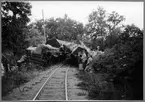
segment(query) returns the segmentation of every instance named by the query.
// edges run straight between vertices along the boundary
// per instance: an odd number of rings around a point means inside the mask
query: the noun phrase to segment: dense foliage
[[[31,5],[29,3],[21,2],[2,2],[1,12],[2,18],[2,52],[6,50],[11,50],[14,54],[15,56],[18,53],[22,52],[22,50],[25,46],[25,33],[24,35],[23,30],[26,26],[26,25],[29,21],[28,15],[29,17],[31,14]]]
[[[27,41],[29,41],[29,43],[32,47],[32,45],[36,46],[38,44],[42,43],[42,41],[44,41],[43,35],[44,36],[48,39],[54,38],[54,37],[58,39],[68,41],[72,41],[77,40],[79,35],[82,36],[84,32],[84,29],[83,24],[71,19],[66,15],[65,14],[64,18],[59,18],[53,19],[55,18],[46,19],[45,22],[42,20],[38,20],[35,22],[31,23],[28,27],[27,31],[28,37]],[[34,42],[36,43],[31,43]],[[44,28],[45,26],[45,30]],[[37,36],[38,34],[38,38]],[[45,34],[47,35],[44,35]],[[36,39],[37,38],[39,39]]]
[[[8,2],[6,1],[1,3],[1,8],[2,26],[2,62],[5,68],[6,74],[8,71],[8,65],[9,63],[9,67],[16,65],[16,61],[24,52],[27,45],[27,42],[25,40],[26,34],[25,36],[24,29],[25,27],[26,29],[27,24],[29,21],[29,17],[31,14],[31,5],[29,3],[23,2]]]
[[[128,89],[125,89],[126,92],[128,92],[126,98],[127,99],[141,99],[143,98],[142,94],[143,86],[143,32],[137,27],[136,27],[133,25],[129,26],[128,24],[125,29],[123,33],[119,36],[117,43],[110,49],[106,49],[104,55],[99,56],[99,59],[95,61],[94,65],[93,65],[95,72],[99,72],[108,73],[108,81],[112,81],[115,85],[120,84],[118,85],[123,85],[122,87],[124,90],[124,86],[127,85]]]
[[[117,12],[113,11],[113,12],[109,14],[110,13],[107,13],[105,9],[101,7],[98,7],[98,9],[93,11],[89,16],[88,20],[88,24],[85,27],[86,31],[84,32],[86,32],[86,36],[89,36],[90,40],[91,38],[91,43],[94,43],[92,44],[91,45],[92,49],[96,49],[98,45],[99,47],[100,45],[100,49],[103,50],[107,47],[111,48],[115,43],[114,44],[114,40],[116,40],[116,38],[113,38],[119,33],[121,33],[121,25],[122,27],[121,23],[126,19],[123,16],[118,14]],[[106,42],[105,40],[108,35],[109,37],[108,36],[107,40],[110,40]]]

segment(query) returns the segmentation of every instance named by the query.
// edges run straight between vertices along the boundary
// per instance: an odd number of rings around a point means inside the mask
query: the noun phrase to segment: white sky
[[[124,23],[125,24],[130,24],[134,23],[134,24],[142,29],[143,29],[144,17],[143,16],[143,8],[144,10],[143,2],[117,2],[111,1],[113,2],[107,1],[101,1],[103,2],[97,1],[29,1],[30,4],[31,2],[32,7],[31,12],[32,10],[32,16],[30,17],[31,21],[35,21],[37,19],[42,19],[42,8],[44,12],[45,19],[49,19],[51,17],[64,17],[64,14],[66,14],[72,19],[84,23],[82,24],[86,24],[88,21],[88,16],[93,10],[97,10],[98,6],[100,6],[104,8],[108,13],[112,13],[110,12],[114,11],[118,12],[121,16],[122,14],[126,19]]]

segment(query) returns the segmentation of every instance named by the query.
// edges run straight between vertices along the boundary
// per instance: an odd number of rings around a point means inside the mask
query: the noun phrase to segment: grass
[[[20,72],[9,72],[8,74],[7,72],[7,76],[6,74],[2,79],[2,96],[4,96],[8,94],[10,91],[11,93],[13,89],[26,82],[28,82],[29,77],[27,77],[24,73]]]
[[[107,83],[109,82],[105,81],[106,75],[103,73],[97,73],[99,74],[92,73],[82,72],[79,72],[79,73],[75,75],[81,80],[83,81],[79,83],[78,86],[82,89],[88,91],[88,98],[92,100],[112,100],[114,96],[114,88],[112,83]]]
[[[18,87],[23,84],[29,81],[38,75],[39,75],[40,72],[44,70],[46,70],[46,68],[43,69],[41,66],[33,64],[29,65],[31,64],[23,64],[20,68],[20,70],[18,71],[15,70],[8,73],[3,77],[2,78],[2,96],[4,96],[8,94],[9,93],[11,93],[14,88]]]

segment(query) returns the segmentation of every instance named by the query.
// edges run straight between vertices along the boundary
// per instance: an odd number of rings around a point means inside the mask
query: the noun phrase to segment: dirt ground
[[[79,71],[77,68],[71,67],[68,72],[68,88],[67,86],[68,90],[68,100],[89,100],[87,99],[87,95],[88,93],[84,90],[80,89],[79,85],[78,87],[77,84],[81,82],[76,76],[75,73],[76,75]]]
[[[39,74],[38,76],[26,83],[20,86],[20,88],[17,88],[13,89],[13,92],[4,97],[2,97],[2,100],[10,100],[8,101],[13,100],[32,100],[40,88],[46,80],[50,74],[53,70],[55,68],[57,68],[61,65],[57,65],[53,66],[47,70],[40,73]],[[87,92],[84,92],[86,91],[80,89],[80,88],[76,85],[80,82],[78,78],[74,75],[78,73],[78,69],[73,67],[71,67],[68,72],[68,81],[67,86],[68,84],[67,88],[68,92],[68,100],[87,100],[86,95],[87,97]],[[49,92],[46,93],[46,97],[50,94],[48,93],[55,93],[56,95],[56,97],[59,92],[58,89],[56,92],[56,89],[60,86],[56,85],[55,86],[50,84],[49,86],[54,87],[50,89]],[[57,83],[58,83],[58,80],[55,80],[52,82]],[[42,98],[45,100],[48,100],[44,97]],[[61,89],[60,87],[60,91],[62,91]],[[60,72],[56,73],[59,74],[59,73]],[[55,81],[57,82],[54,82]],[[56,98],[55,99],[56,101]],[[59,98],[58,99],[59,101]]]

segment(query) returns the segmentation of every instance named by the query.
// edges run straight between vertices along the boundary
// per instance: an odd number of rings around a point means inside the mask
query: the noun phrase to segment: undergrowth
[[[14,88],[16,88],[25,83],[29,81],[35,77],[35,76],[39,75],[40,72],[46,70],[46,68],[41,67],[43,66],[32,64],[26,64],[24,63],[23,65],[16,70],[9,72],[4,76],[2,78],[2,96],[8,95],[7,94],[12,92]]]
[[[76,74],[77,77],[81,80],[83,81],[79,83],[78,86],[84,90],[88,91],[88,99],[95,100],[108,100],[113,99],[114,92],[113,89],[114,91],[113,84],[111,83],[109,83],[106,81],[105,80],[106,75],[104,74],[100,74],[102,73],[98,74],[83,72],[78,73],[80,74]]]

